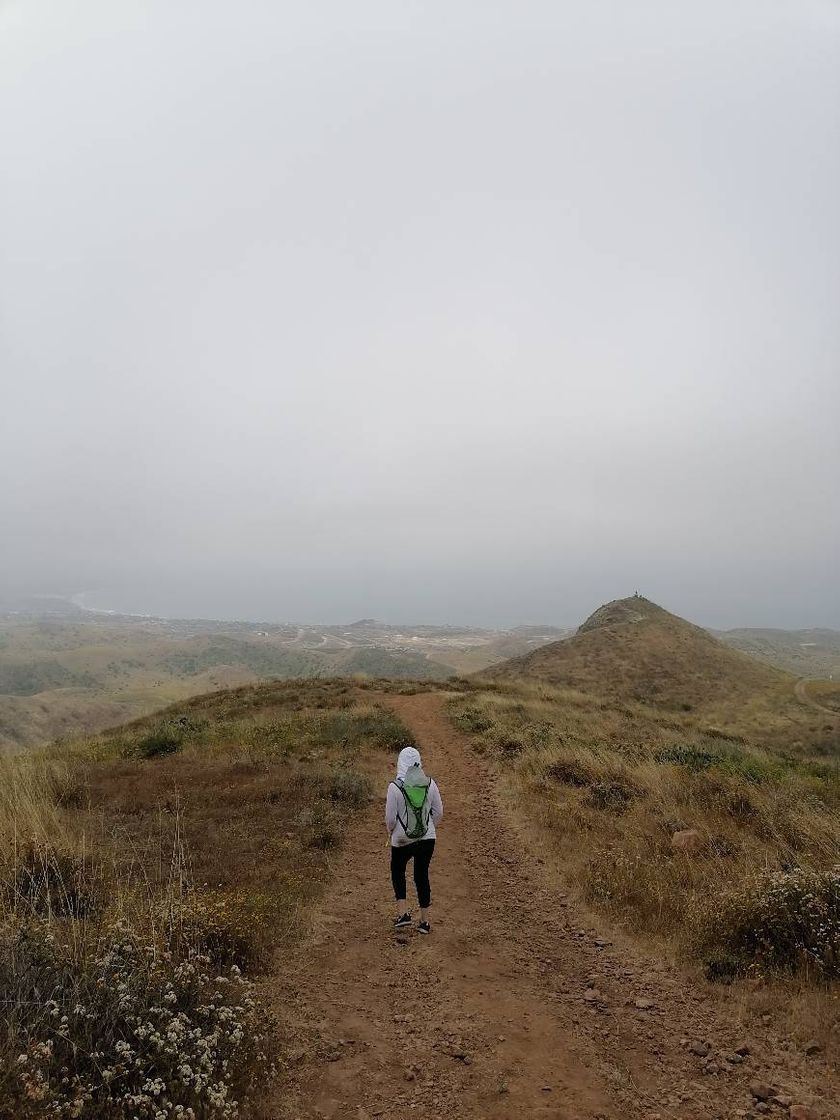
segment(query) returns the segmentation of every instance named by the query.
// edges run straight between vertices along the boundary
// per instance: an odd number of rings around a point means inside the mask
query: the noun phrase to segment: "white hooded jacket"
[[[400,789],[392,782],[388,786],[385,811],[385,823],[390,836],[392,846],[398,847],[414,843],[406,834],[398,818],[404,815],[404,798]],[[430,840],[436,837],[436,823],[443,817],[443,805],[440,793],[435,781],[431,778],[429,790],[430,817],[428,829],[423,839]],[[421,765],[421,755],[415,747],[406,747],[399,754],[397,768],[397,780],[403,780],[412,765]]]

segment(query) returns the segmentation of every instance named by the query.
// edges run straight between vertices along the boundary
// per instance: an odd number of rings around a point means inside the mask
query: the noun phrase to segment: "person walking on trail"
[[[411,925],[411,914],[407,906],[406,872],[408,861],[413,859],[413,874],[420,910],[420,918],[417,928],[420,934],[431,934],[428,912],[431,902],[429,867],[435,850],[436,825],[443,817],[443,802],[436,782],[424,774],[419,751],[414,746],[401,749],[398,759],[396,780],[388,785],[385,812],[385,821],[391,844],[391,875],[398,913],[392,924],[396,930]]]

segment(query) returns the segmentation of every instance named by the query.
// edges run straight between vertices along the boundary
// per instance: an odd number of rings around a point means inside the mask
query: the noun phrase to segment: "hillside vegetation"
[[[370,796],[369,764],[374,752],[397,750],[412,738],[391,712],[366,702],[348,681],[260,685],[205,696],[106,734],[47,751],[0,760],[0,998],[6,1011],[0,1023],[0,1117],[242,1116],[270,1078],[277,1042],[253,982],[301,934],[307,910],[328,879],[330,853],[343,843],[355,812]]]
[[[66,736],[95,732],[152,712],[187,697],[264,680],[342,676],[387,677],[392,679],[443,680],[456,672],[476,670],[525,652],[564,633],[552,628],[521,628],[511,632],[437,626],[397,627],[364,620],[345,626],[297,626],[133,618],[86,613],[62,601],[49,603],[25,611],[0,614],[0,750],[14,750]]]
[[[537,828],[536,846],[552,852],[582,897],[633,931],[669,945],[689,960],[701,959],[711,977],[727,979],[746,973],[779,971],[824,981],[840,978],[840,722],[795,700],[794,678],[730,650],[703,631],[636,597],[601,607],[569,641],[554,644],[486,673],[484,691],[460,695],[451,700],[452,719],[499,765],[512,804],[529,829]],[[828,1001],[822,1026],[835,1021]]]
[[[634,597],[601,607],[572,637],[461,681],[318,679],[249,684],[189,699],[104,733],[0,758],[0,998],[9,1012],[0,1022],[0,1117],[141,1117],[245,1117],[255,1110],[283,1052],[278,1029],[261,1002],[261,985],[307,931],[309,910],[330,882],[331,861],[368,805],[383,758],[414,740],[382,693],[409,695],[415,714],[440,703],[487,763],[482,780],[496,782],[535,864],[550,863],[580,900],[664,955],[703,969],[708,980],[734,984],[742,1000],[783,1002],[796,1030],[836,1056],[840,1029],[836,998],[840,974],[840,716],[836,686],[824,681],[797,699],[794,677],[750,659],[648,601]],[[236,636],[202,636],[197,656],[210,640],[228,653]],[[381,650],[366,648],[367,669],[378,668]],[[334,654],[352,661],[361,651],[345,645]]]
[[[611,703],[637,705],[670,715],[691,714],[691,721],[741,734],[758,735],[765,742],[792,749],[806,746],[817,750],[824,738],[829,747],[833,741],[832,728],[806,712],[794,693],[795,677],[728,647],[705,631],[641,597],[635,596],[602,606],[583,623],[573,638],[543,646],[526,656],[490,668],[484,675],[495,680],[543,682],[560,689],[571,689]]]

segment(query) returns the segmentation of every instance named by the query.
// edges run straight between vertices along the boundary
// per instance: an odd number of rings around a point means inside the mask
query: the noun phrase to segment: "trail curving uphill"
[[[840,718],[840,714],[836,711],[822,704],[811,696],[807,690],[807,684],[811,681],[819,678],[809,678],[805,677],[797,680],[794,686],[794,691],[797,699],[804,704],[836,719]]]
[[[785,1055],[767,1028],[743,1061],[733,1050],[744,1039],[735,1015],[665,966],[614,945],[576,910],[506,809],[482,760],[446,719],[441,695],[382,697],[417,735],[427,770],[439,780],[446,807],[432,869],[434,931],[432,937],[392,933],[387,844],[379,799],[359,819],[357,833],[336,858],[334,888],[316,913],[313,935],[273,983],[273,998],[287,1034],[290,1057],[268,1115],[278,1119],[329,1117],[358,1120],[378,1117],[491,1118],[548,1117],[566,1120],[699,1120],[754,1114],[750,1083],[765,1081],[807,1105],[830,1099],[830,1073],[823,1062]],[[391,759],[382,759],[382,794],[391,775]]]

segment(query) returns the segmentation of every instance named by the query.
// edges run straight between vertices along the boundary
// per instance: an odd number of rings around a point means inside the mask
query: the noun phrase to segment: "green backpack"
[[[398,820],[409,840],[418,840],[423,838],[428,831],[431,808],[429,795],[431,779],[426,776],[420,765],[411,765],[404,780],[397,779],[394,783],[403,795],[405,810],[405,820],[398,815]]]

